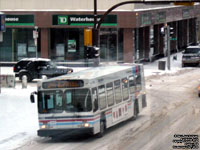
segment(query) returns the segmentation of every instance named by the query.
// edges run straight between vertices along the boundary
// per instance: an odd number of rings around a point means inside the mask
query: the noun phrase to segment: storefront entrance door
[[[100,31],[100,54],[101,62],[104,62],[117,61],[117,55],[118,51],[117,46],[117,30],[105,29]]]

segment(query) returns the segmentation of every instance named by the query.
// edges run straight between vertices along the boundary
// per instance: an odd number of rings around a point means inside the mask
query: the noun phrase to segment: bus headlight
[[[46,125],[42,125],[41,128],[42,129],[46,129],[48,127]]]
[[[90,124],[89,123],[85,123],[84,122],[83,127],[90,127]]]
[[[73,70],[70,70],[67,72],[68,74],[73,72]]]

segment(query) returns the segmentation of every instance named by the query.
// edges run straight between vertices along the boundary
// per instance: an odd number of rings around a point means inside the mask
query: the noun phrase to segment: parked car
[[[43,75],[47,76],[47,78],[50,78],[66,74],[74,72],[73,71],[73,69],[63,66],[58,66],[54,64],[56,63],[51,62],[51,60],[50,59],[38,58],[26,58],[21,60],[14,66],[13,70],[15,74],[16,77],[19,77],[20,80],[22,80],[22,77],[25,76],[27,77],[27,81],[30,82],[34,79],[38,79],[42,78]]]
[[[197,46],[188,46],[183,53],[182,60],[182,67],[189,66],[187,65],[192,65],[199,66],[200,64],[200,47],[199,45]]]

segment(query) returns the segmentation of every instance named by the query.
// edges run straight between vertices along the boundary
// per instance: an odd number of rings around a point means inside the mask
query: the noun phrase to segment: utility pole
[[[93,36],[92,41],[93,48],[94,47],[98,47],[99,29],[97,29],[97,16],[98,18],[97,11],[97,0],[94,0],[94,25],[92,33],[92,38]],[[94,66],[99,66],[100,60],[100,51],[98,51],[99,55],[98,57],[94,58],[93,57]]]

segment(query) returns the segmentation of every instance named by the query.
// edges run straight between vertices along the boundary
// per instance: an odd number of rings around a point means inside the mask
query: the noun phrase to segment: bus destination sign
[[[46,82],[42,83],[42,88],[45,89],[61,88],[71,88],[82,87],[84,86],[84,82],[81,80],[58,80],[56,81]]]

